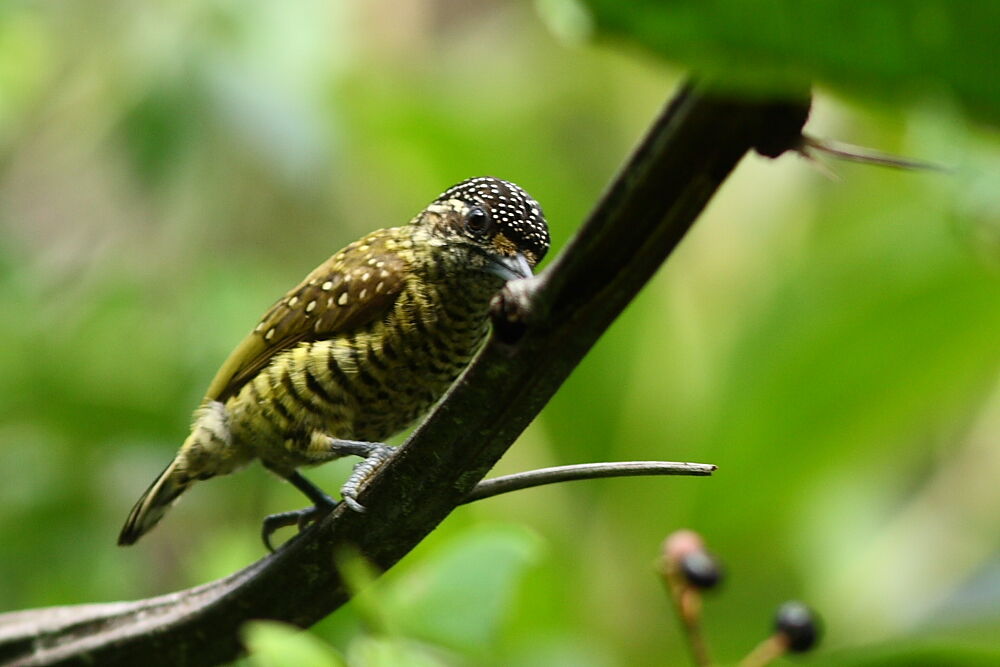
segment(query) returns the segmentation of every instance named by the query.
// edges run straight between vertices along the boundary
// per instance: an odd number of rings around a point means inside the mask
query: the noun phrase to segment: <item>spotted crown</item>
[[[546,220],[538,202],[520,187],[508,181],[492,177],[478,177],[465,180],[442,193],[435,201],[440,202],[450,199],[458,199],[479,205],[486,209],[502,233],[520,248],[528,251],[540,262],[550,247],[550,238]]]

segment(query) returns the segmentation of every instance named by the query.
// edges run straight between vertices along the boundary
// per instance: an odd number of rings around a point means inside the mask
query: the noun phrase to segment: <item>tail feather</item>
[[[161,473],[139,499],[131,511],[119,535],[118,542],[120,546],[131,545],[158,523],[172,504],[191,484],[193,480],[179,464],[179,456]]]

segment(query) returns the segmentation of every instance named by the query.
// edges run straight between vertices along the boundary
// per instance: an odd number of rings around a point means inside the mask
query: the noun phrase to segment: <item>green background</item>
[[[231,1],[4,2],[0,11],[0,610],[150,596],[224,576],[262,556],[258,523],[265,514],[301,506],[300,494],[256,467],[193,488],[158,529],[131,549],[113,544],[129,508],[184,438],[190,414],[217,367],[270,303],[331,253],[371,229],[403,223],[448,185],[487,173],[519,182],[543,204],[559,252],[689,66],[745,89],[776,89],[815,78],[817,96],[808,132],[943,164],[948,173],[907,172],[828,162],[835,179],[798,156],[746,159],[682,245],[500,463],[497,473],[575,462],[634,459],[700,460],[720,465],[716,477],[601,480],[527,491],[461,508],[361,600],[322,622],[313,633],[356,664],[683,665],[683,645],[653,566],[663,537],[682,526],[700,531],[728,566],[725,586],[706,603],[708,638],[721,662],[733,662],[767,634],[775,606],[789,598],[805,599],[824,616],[827,635],[810,664],[996,664],[1000,651],[1000,164],[994,3],[890,2],[832,25],[829,2],[799,3],[792,21],[785,2],[591,3],[593,13],[569,1]],[[334,650],[267,626],[249,630],[261,664],[335,664]],[[351,464],[339,461],[309,475],[329,491],[338,488]]]

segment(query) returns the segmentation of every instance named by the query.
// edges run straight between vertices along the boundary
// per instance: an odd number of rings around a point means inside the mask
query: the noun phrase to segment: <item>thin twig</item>
[[[811,158],[810,149],[819,151],[843,160],[892,168],[908,170],[946,172],[952,171],[951,169],[939,164],[897,156],[872,149],[827,139],[820,139],[804,134],[800,151],[805,156]]]
[[[462,502],[469,503],[510,492],[544,485],[569,481],[603,478],[637,476],[710,476],[718,467],[711,464],[681,462],[643,461],[618,462],[577,464],[545,468],[511,474],[482,481],[474,489]]]
[[[738,667],[765,667],[788,652],[788,641],[782,634],[774,634],[764,640],[754,648],[751,652],[739,662]]]
[[[663,568],[662,577],[666,589],[674,605],[693,663],[697,667],[709,667],[712,663],[707,641],[704,636],[701,623],[702,607],[702,596],[700,590],[688,584],[678,569],[678,563],[666,563]]]

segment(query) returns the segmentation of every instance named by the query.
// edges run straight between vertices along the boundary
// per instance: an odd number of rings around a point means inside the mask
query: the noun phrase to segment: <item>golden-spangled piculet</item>
[[[156,524],[179,495],[197,481],[230,473],[255,459],[302,490],[316,507],[269,518],[264,527],[265,544],[274,528],[325,512],[335,503],[296,471],[351,454],[365,457],[342,491],[346,502],[361,510],[355,499],[359,482],[392,450],[380,443],[413,423],[439,399],[473,357],[488,332],[489,301],[508,279],[527,278],[549,248],[549,230],[539,204],[518,186],[494,177],[471,178],[448,189],[406,225],[375,231],[333,255],[272,306],[250,335],[236,348],[217,373],[194,417],[191,431],[176,456],[133,507],[119,536],[119,545],[132,544]]]

